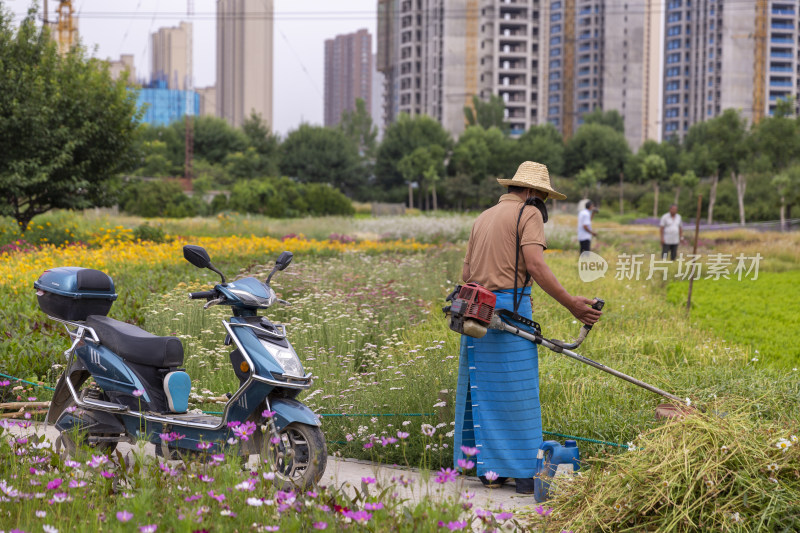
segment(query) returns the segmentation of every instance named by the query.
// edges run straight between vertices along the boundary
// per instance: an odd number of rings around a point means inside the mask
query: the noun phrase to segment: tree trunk
[[[659,195],[660,189],[658,181],[654,181],[654,200],[653,217],[657,218],[658,216],[658,207]]]
[[[716,198],[716,194],[718,182],[718,173],[715,173],[712,177],[712,181],[709,196],[707,223],[711,225],[713,218],[713,211],[715,203]]]
[[[436,211],[438,210],[437,193],[435,183],[432,188],[432,194],[433,210]]]
[[[679,197],[681,188],[680,186],[677,186],[676,189],[674,201],[674,204],[678,205],[679,201]]]
[[[784,232],[787,230],[786,225],[786,209],[785,196],[781,194],[780,201],[780,223],[781,231]]]
[[[744,197],[746,189],[746,179],[744,174],[731,172],[731,177],[736,187],[740,219],[740,225],[743,226],[745,225]]]
[[[619,207],[620,215],[624,215],[624,196],[623,192],[624,190],[623,185],[624,173],[620,171],[619,180],[620,187],[619,200]]]
[[[413,190],[411,182],[409,182],[408,189],[408,205],[409,209],[413,209]]]

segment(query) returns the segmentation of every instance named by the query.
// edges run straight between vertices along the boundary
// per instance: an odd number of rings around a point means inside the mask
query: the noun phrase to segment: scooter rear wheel
[[[274,483],[276,487],[281,490],[297,489],[306,490],[318,483],[324,473],[327,461],[327,449],[323,433],[319,427],[296,422],[288,425],[279,432],[280,442],[276,445],[271,443],[267,435],[265,439],[261,454],[263,459],[268,459],[275,473]]]
[[[59,436],[56,441],[56,452],[73,458],[79,455],[79,449],[84,446],[90,448],[93,452],[107,455],[114,452],[118,442],[100,442],[92,443],[88,442],[88,437],[110,437],[113,435],[105,434],[99,434],[71,431],[61,431]],[[74,401],[70,400],[65,407],[68,408],[75,405]]]

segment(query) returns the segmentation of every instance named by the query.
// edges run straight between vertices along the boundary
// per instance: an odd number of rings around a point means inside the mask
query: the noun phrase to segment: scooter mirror
[[[276,267],[281,271],[288,267],[292,260],[293,256],[292,252],[284,251],[280,255],[276,261]]]
[[[208,268],[211,263],[210,258],[206,250],[200,246],[192,245],[185,245],[183,248],[184,258],[193,265],[199,268]]]

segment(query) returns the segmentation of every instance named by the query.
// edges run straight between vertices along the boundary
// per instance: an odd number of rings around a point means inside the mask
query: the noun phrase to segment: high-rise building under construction
[[[217,0],[217,13],[216,113],[237,128],[255,111],[271,128],[273,120],[272,108],[273,88],[273,0]]]

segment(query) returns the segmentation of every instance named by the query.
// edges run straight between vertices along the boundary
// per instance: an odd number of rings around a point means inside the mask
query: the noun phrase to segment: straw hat
[[[554,190],[551,186],[548,170],[546,166],[537,162],[526,161],[520,165],[512,179],[497,179],[498,183],[503,186],[514,186],[534,189],[547,192],[549,197],[558,200],[562,200],[567,199],[565,195]]]

